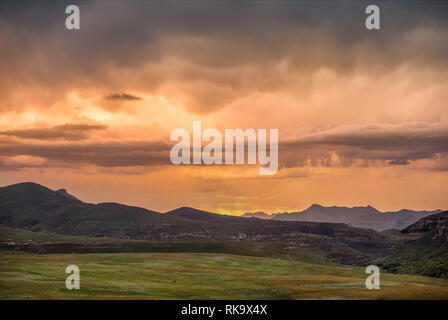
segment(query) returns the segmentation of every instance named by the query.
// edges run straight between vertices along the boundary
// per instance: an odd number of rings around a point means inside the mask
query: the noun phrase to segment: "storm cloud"
[[[119,91],[131,89],[170,96],[174,87],[182,95],[185,108],[200,114],[208,114],[229,106],[233,102],[254,92],[271,92],[284,91],[292,83],[306,82],[310,75],[321,69],[329,69],[343,76],[359,72],[372,77],[379,77],[403,66],[438,70],[447,73],[445,60],[448,55],[447,21],[448,4],[440,1],[410,2],[394,1],[380,1],[382,29],[373,33],[364,28],[366,1],[314,1],[242,2],[204,1],[172,2],[160,1],[143,2],[137,1],[128,2],[80,1],[82,25],[80,31],[70,32],[64,28],[66,1],[26,2],[2,1],[0,43],[3,49],[0,55],[1,60],[10,62],[1,68],[0,93],[4,98],[0,106],[0,113],[24,108],[31,102],[16,98],[18,84],[37,95],[45,97],[47,106],[64,99],[72,87]],[[110,97],[127,99],[123,94]]]
[[[12,136],[20,138],[28,139],[49,140],[55,139],[76,140],[82,140],[88,138],[88,132],[98,130],[105,130],[107,126],[98,124],[94,125],[90,124],[63,124],[65,125],[60,125],[49,128],[38,128],[22,129],[14,130],[0,131],[0,135],[8,136]]]
[[[343,127],[303,136],[299,138],[279,141],[279,160],[281,168],[316,166],[339,167],[358,166],[409,165],[412,161],[438,159],[437,170],[445,171],[446,167],[439,164],[448,162],[448,124],[409,123],[397,125],[371,125]],[[0,141],[0,154],[9,157],[25,156],[31,158],[46,159],[49,165],[57,166],[66,163],[71,163],[78,166],[89,165],[94,165],[102,167],[119,167],[172,165],[169,154],[173,144],[167,141],[154,141],[52,142],[30,143],[25,140],[7,141]],[[48,134],[43,135],[37,130],[21,134],[25,137],[36,136],[48,138]],[[428,168],[433,170],[434,166]]]
[[[114,93],[116,94],[112,94],[105,96],[106,101],[107,100],[116,100],[133,101],[137,101],[142,99],[142,98],[135,95],[124,93]]]
[[[280,144],[279,155],[286,166],[322,165],[327,166],[349,166],[356,163],[368,166],[386,163],[390,165],[408,165],[411,161],[427,159],[441,159],[448,160],[448,123],[405,123],[399,124],[363,125],[334,128],[330,130],[312,134]]]
[[[160,142],[146,142],[138,141],[93,143],[95,142],[83,143],[39,143],[33,144],[21,141],[12,143],[0,141],[0,154],[5,157],[27,156],[47,160],[46,166],[65,166],[69,164],[76,166],[94,165],[102,167],[120,167],[161,165],[170,163],[169,155],[170,145]]]

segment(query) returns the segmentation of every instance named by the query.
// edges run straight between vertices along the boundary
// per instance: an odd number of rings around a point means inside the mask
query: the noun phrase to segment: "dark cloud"
[[[387,163],[390,165],[408,165],[411,163],[407,160],[392,160]]]
[[[47,160],[43,158],[24,155],[14,156],[10,157],[0,156],[0,171],[16,171],[20,170],[24,168],[40,168],[47,167]]]
[[[104,125],[94,124],[63,124],[65,125],[60,125],[49,128],[43,128],[21,129],[16,130],[0,131],[0,135],[11,136],[26,139],[51,140],[55,139],[76,140],[80,140],[88,138],[88,132],[96,130],[104,130],[108,127]]]
[[[282,90],[286,84],[297,81],[320,69],[330,69],[342,75],[357,71],[372,77],[379,77],[401,66],[446,71],[448,19],[448,3],[441,1],[375,1],[381,8],[381,31],[368,31],[364,26],[366,1],[186,1],[81,1],[81,30],[69,31],[64,28],[66,1],[32,2],[2,1],[0,13],[0,60],[9,62],[1,68],[5,76],[0,76],[0,95],[5,98],[0,106],[2,112],[23,108],[23,104],[12,106],[10,98],[17,86],[39,90],[50,87],[53,100],[62,99],[68,90],[96,87],[121,92],[125,88],[157,92],[170,82],[188,98],[186,107],[199,113],[213,112],[252,92]],[[192,86],[197,85],[202,87],[205,83],[210,90],[193,90]],[[234,70],[244,66],[244,73]]]
[[[117,93],[113,94],[105,96],[105,99],[107,100],[111,100],[128,101],[137,101],[142,99],[141,97],[134,95],[125,93],[119,94],[120,93]]]
[[[28,156],[42,158],[48,160],[48,166],[57,167],[59,164],[64,166],[68,164],[77,165],[95,165],[103,167],[116,167],[149,166],[165,164],[170,163],[169,152],[171,145],[161,142],[143,142],[139,141],[117,142],[93,143],[94,142],[82,143],[75,142],[69,143],[38,143],[34,144],[18,141],[14,143],[6,143],[0,142],[0,154],[5,157]]]
[[[423,160],[433,160],[437,162],[429,169],[436,170],[446,170],[448,161],[448,125],[444,123],[411,123],[398,125],[386,124],[343,127],[309,135],[293,140],[280,140],[279,151],[279,167],[332,166],[336,167],[365,166],[408,165],[414,161]],[[157,142],[134,141],[106,142],[70,142],[30,143],[22,140],[10,141],[0,141],[0,154],[5,157],[26,156],[49,161],[45,165],[57,166],[66,164],[81,165],[96,165],[102,167],[121,167],[167,165],[171,165],[169,154],[174,143],[161,141]]]
[[[279,155],[280,163],[286,167],[304,166],[308,164],[328,166],[375,165],[381,165],[385,163],[393,165],[406,165],[415,160],[448,158],[448,123],[407,123],[397,125],[389,124],[353,126],[338,128],[305,136],[299,139],[281,142],[279,148]]]

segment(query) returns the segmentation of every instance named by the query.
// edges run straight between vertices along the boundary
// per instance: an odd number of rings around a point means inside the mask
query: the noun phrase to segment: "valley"
[[[239,255],[200,253],[113,253],[73,254],[35,254],[19,252],[1,251],[0,270],[0,299],[192,299],[247,299],[251,300],[266,299],[448,299],[448,280],[411,275],[389,274],[381,274],[381,290],[367,290],[364,285],[365,277],[364,268],[346,266],[330,263],[315,263]],[[65,285],[65,267],[70,264],[77,264],[80,269],[80,290],[66,290]]]
[[[26,183],[0,188],[0,286],[2,299],[192,299],[448,299],[448,211],[429,215],[401,230],[378,231],[353,227],[342,223],[287,221],[227,216],[187,207],[183,207],[164,213],[113,203],[90,204],[82,202],[65,191],[54,191],[34,183]],[[70,292],[64,287],[65,267],[70,264],[78,265],[81,271],[82,290]],[[365,286],[365,267],[371,263],[381,267],[381,290],[367,290]]]

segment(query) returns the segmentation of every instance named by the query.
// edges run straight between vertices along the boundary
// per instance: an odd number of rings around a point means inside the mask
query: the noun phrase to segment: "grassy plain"
[[[206,253],[114,253],[38,254],[19,251],[1,250],[0,255],[0,299],[448,299],[448,280],[444,279],[410,275],[392,274],[381,274],[381,290],[367,290],[364,284],[366,276],[363,268],[349,267],[331,263],[320,263],[237,255]],[[81,270],[81,290],[70,290],[65,289],[65,267],[75,263]]]

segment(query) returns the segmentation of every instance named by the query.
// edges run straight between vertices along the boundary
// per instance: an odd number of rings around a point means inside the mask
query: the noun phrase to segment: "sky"
[[[352,1],[76,1],[80,9],[80,30],[66,30],[65,6],[73,3],[62,1],[1,1],[0,7],[0,187],[29,180],[54,189],[64,188],[85,202],[118,202],[164,212],[184,205],[215,212],[238,215],[248,211],[280,212],[302,210],[314,203],[330,206],[373,206],[382,211],[409,209],[448,209],[446,190],[448,181],[448,4],[441,1],[374,1],[380,8],[381,30],[366,30],[364,9],[370,2]],[[194,120],[201,120],[203,129],[274,128],[279,132],[279,169],[275,175],[261,176],[257,165],[173,165],[168,157],[173,144],[169,139],[172,129],[184,128],[191,132]]]

